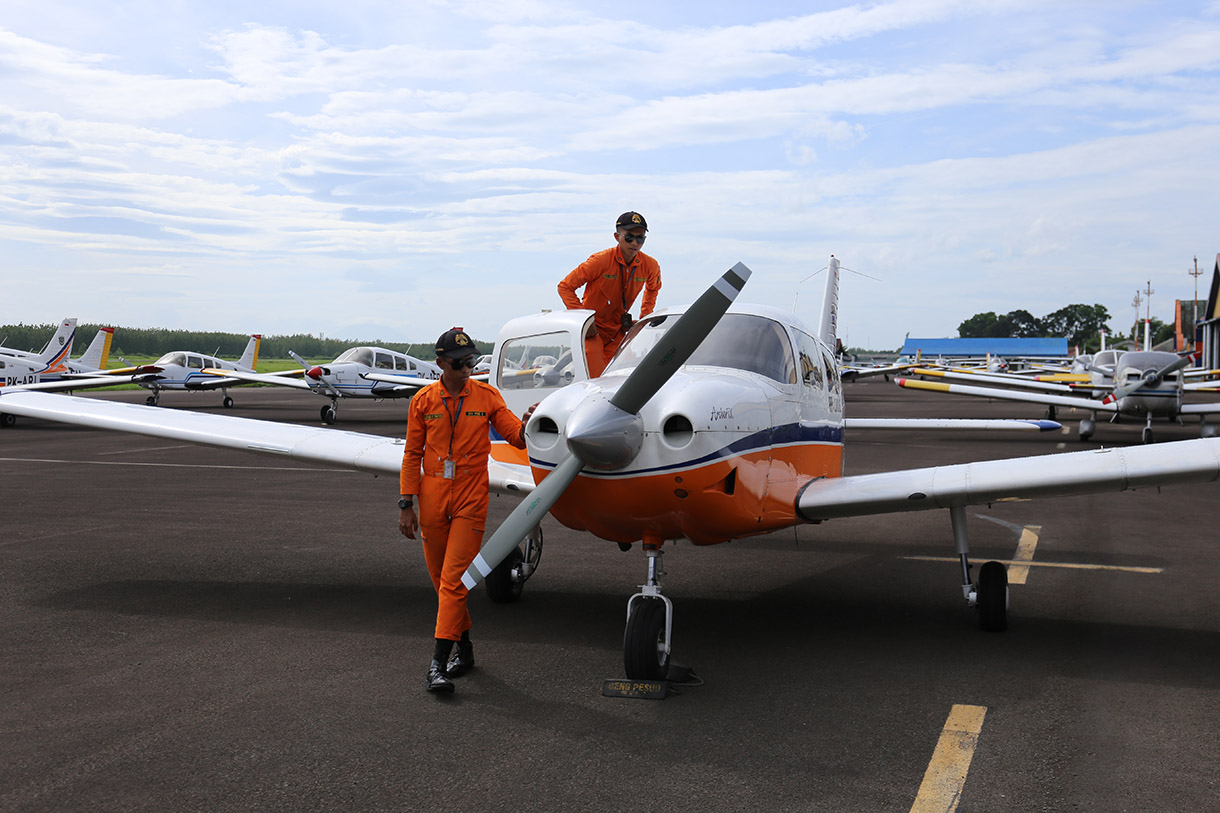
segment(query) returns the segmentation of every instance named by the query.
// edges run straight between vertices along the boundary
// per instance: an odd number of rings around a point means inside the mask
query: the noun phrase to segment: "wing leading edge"
[[[1119,491],[1154,485],[1194,482],[1213,482],[1220,478],[1220,438],[1179,441],[1146,446],[1063,453],[815,480],[805,486],[797,498],[797,513],[807,521],[854,516],[945,508],[990,503],[1020,498],[1048,497]]]
[[[404,443],[403,439],[326,428],[292,425],[252,419],[152,407],[97,399],[19,391],[0,393],[0,412],[29,417],[151,436],[290,459],[303,462],[377,474],[397,475],[401,468]],[[491,489],[499,493],[529,493],[535,486],[527,467],[489,460],[489,477]]]

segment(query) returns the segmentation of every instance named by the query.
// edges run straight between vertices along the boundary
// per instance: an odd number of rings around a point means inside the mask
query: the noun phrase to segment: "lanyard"
[[[448,458],[451,460],[453,456],[453,437],[455,432],[457,420],[460,418],[465,395],[463,395],[458,399],[457,410],[456,414],[450,411],[449,404],[449,398],[443,396],[442,400],[447,412],[451,419],[451,434],[449,439]]]

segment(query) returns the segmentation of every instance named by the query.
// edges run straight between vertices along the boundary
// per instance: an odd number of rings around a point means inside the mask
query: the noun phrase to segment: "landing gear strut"
[[[543,535],[541,527],[537,527],[524,541],[524,553],[520,547],[511,551],[509,555],[485,577],[485,587],[488,596],[494,603],[513,603],[520,597],[525,583],[538,568],[542,554],[543,542]]]
[[[661,594],[661,578],[665,573],[662,567],[660,543],[644,542],[648,565],[647,579],[640,592],[632,596],[628,601],[626,630],[624,636],[624,662],[627,678],[637,680],[663,680],[668,673],[672,643],[672,602]]]
[[[1152,422],[1152,416],[1149,412],[1146,423],[1141,435],[1142,443],[1149,444],[1154,442],[1154,436],[1151,424]]]
[[[972,581],[968,554],[969,550],[964,506],[952,506],[950,510],[954,539],[961,566],[963,596],[969,605],[978,611],[980,628],[985,631],[1002,631],[1006,629],[1009,598],[1006,567],[1000,562],[989,561],[980,568],[977,584]]]

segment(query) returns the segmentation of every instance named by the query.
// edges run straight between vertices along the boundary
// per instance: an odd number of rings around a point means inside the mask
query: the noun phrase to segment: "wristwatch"
[[[413,507],[413,499],[405,497],[401,497],[398,501],[398,507],[402,510],[408,509]]]

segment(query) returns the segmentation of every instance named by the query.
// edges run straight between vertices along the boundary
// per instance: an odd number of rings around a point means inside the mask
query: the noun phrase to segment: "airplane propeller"
[[[1187,357],[1181,357],[1160,370],[1146,370],[1138,381],[1131,382],[1118,387],[1102,400],[1102,404],[1109,404],[1134,393],[1142,388],[1158,386],[1165,377],[1189,365],[1191,359]]]
[[[610,398],[595,395],[578,406],[568,419],[566,433],[570,452],[496,530],[463,576],[463,584],[471,590],[509,555],[538,524],[585,466],[606,470],[621,468],[632,461],[642,445],[643,430],[639,412],[687,360],[716,325],[737,296],[752,273],[744,264],[738,263],[727,271],[693,303],[651,349]]]

